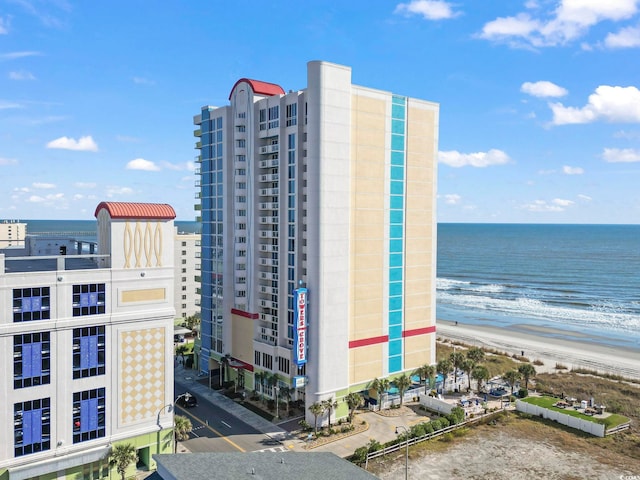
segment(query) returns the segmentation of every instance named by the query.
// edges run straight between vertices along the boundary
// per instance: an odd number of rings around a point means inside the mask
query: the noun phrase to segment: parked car
[[[185,394],[180,395],[176,401],[176,404],[180,406],[185,408],[189,408],[197,406],[197,400],[196,396],[188,392],[183,393]]]
[[[178,334],[179,335],[174,335],[174,343],[183,343],[186,341],[184,335]]]

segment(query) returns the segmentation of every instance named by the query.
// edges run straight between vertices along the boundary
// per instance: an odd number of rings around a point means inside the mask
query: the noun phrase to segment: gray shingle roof
[[[164,480],[224,479],[281,480],[330,480],[334,479],[367,480],[377,479],[376,476],[330,452],[281,452],[217,453],[206,453],[166,454],[153,455],[158,464],[158,472]]]

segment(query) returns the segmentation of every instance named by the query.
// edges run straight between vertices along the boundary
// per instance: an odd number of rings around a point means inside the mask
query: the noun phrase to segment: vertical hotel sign
[[[307,338],[308,328],[307,316],[308,290],[305,288],[299,288],[294,291],[295,319],[295,362],[299,367],[307,363]]]

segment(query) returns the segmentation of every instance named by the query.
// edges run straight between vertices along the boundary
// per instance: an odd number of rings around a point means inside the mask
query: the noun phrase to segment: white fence
[[[429,410],[437,412],[443,415],[447,415],[450,414],[455,405],[453,404],[437,398],[422,394],[420,396],[420,404]]]
[[[520,400],[516,400],[516,408],[518,411],[552,420],[567,426],[584,431],[598,437],[605,437],[605,425],[597,423],[552,410],[537,406]]]

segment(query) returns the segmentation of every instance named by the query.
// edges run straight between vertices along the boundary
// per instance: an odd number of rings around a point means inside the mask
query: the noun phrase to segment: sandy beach
[[[568,368],[584,368],[623,376],[629,378],[640,379],[640,343],[638,348],[608,346],[575,333],[527,325],[517,325],[507,328],[501,328],[458,323],[441,320],[437,320],[436,328],[437,336],[474,345],[487,347],[519,355],[523,353],[532,362],[536,360],[544,362],[544,366],[535,366],[539,372],[554,372],[556,364],[561,364]],[[630,339],[631,346],[638,339]]]

